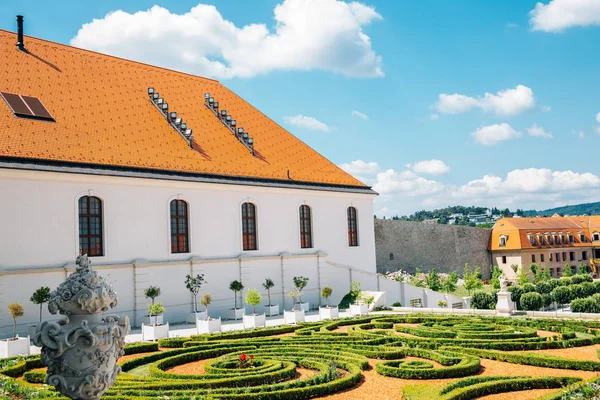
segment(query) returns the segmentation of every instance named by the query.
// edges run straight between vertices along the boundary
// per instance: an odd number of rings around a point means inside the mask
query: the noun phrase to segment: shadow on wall
[[[492,229],[485,228],[476,228],[451,225],[433,224],[396,220],[389,220],[375,219],[375,225],[376,260],[378,273],[385,273],[402,269],[410,273],[414,273],[416,268],[420,268],[422,272],[426,272],[435,267],[437,271],[448,273],[456,269],[460,274],[466,262],[472,267],[480,266],[484,279],[489,279],[491,275],[490,269],[491,259],[488,247]]]

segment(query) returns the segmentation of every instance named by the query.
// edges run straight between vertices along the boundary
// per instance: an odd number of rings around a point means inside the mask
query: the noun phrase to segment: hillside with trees
[[[564,215],[596,215],[600,214],[600,202],[596,202],[592,203],[588,203],[575,205],[570,205],[543,210],[539,211],[535,210],[530,210],[524,211],[524,216],[551,216],[555,214]]]

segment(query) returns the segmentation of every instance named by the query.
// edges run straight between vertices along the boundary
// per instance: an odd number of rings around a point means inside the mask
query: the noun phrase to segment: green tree
[[[566,264],[563,270],[562,276],[565,277],[570,277],[574,275],[574,272],[572,267],[570,264]]]
[[[230,281],[229,289],[234,292],[234,309],[237,309],[237,293],[243,290],[245,286],[239,281],[235,280],[231,282]]]
[[[421,273],[420,267],[419,269],[418,266],[415,270],[415,274],[409,276],[409,278],[408,283],[414,286],[419,287],[424,287],[425,283],[420,277]]]
[[[154,318],[154,325],[158,324],[157,323],[157,316],[164,313],[164,307],[163,307],[161,302],[155,302],[157,303],[152,303],[148,305],[148,314],[150,315],[151,319]]]
[[[552,292],[552,296],[556,302],[557,303],[562,306],[562,305],[570,303],[570,302],[572,298],[572,294],[571,290],[569,286],[557,286]]]
[[[299,276],[293,278],[294,287],[298,289],[299,294],[299,302],[302,303],[301,297],[302,293],[302,290],[307,286],[309,279],[308,277]]]
[[[495,293],[491,293],[479,290],[478,290],[473,293],[470,302],[471,308],[476,309],[495,309],[497,301],[497,296]]]
[[[548,268],[540,267],[535,274],[535,279],[534,277],[535,282],[546,282],[551,280],[552,278],[550,271]]]
[[[24,310],[22,305],[18,303],[12,303],[8,305],[9,314],[13,319],[13,338],[16,338],[16,328],[17,324],[16,322],[17,318],[22,317],[24,314]]]
[[[479,267],[476,267],[473,273],[468,265],[469,264],[465,264],[465,269],[464,267],[463,274],[464,286],[470,295],[472,291],[483,288],[483,283],[479,276],[480,274]]]
[[[295,287],[289,292],[288,296],[293,299],[293,306],[292,311],[295,311],[296,304],[297,304],[301,294],[297,287]]]
[[[43,307],[42,307],[44,303],[50,301],[51,297],[51,292],[49,287],[43,286],[36,290],[31,296],[30,301],[34,304],[39,305],[40,309],[40,324],[42,321]]]
[[[258,304],[259,305],[262,299],[262,295],[261,294],[258,290],[254,289],[250,289],[246,291],[245,299],[246,303],[252,306],[253,308],[253,315],[256,315],[255,308]]]
[[[513,264],[512,263],[511,268],[515,274],[516,276],[519,267],[518,264]]]
[[[492,280],[491,278],[492,283],[492,287],[495,289],[500,289],[500,285],[499,278],[502,274],[502,270],[497,266],[493,266],[492,269]]]
[[[439,291],[441,288],[441,284],[439,276],[437,273],[435,268],[432,268],[430,272],[427,274],[426,279],[427,285],[431,290],[435,291]]]
[[[197,301],[197,297],[203,283],[207,283],[204,278],[204,274],[199,274],[195,277],[190,276],[192,275],[187,275],[184,282],[186,287],[191,293],[193,297],[194,301],[194,312],[197,313],[198,311]]]
[[[447,278],[442,281],[442,290],[446,293],[451,293],[455,291],[456,290],[456,286],[459,279],[459,275],[456,271],[452,271],[448,276]]]
[[[530,283],[529,274],[526,269],[525,266],[521,266],[521,267],[517,276],[517,281],[519,285],[525,285],[526,283]]]
[[[160,296],[161,292],[160,288],[156,286],[151,286],[144,290],[145,297],[151,299],[151,302],[152,306],[155,302],[155,299]]]
[[[332,288],[328,286],[324,286],[326,287],[323,287],[321,293],[321,297],[325,299],[326,301],[331,297],[332,293]]]
[[[268,278],[266,278],[264,284],[263,282],[263,287],[266,291],[267,289],[268,299],[268,304],[269,308],[272,304],[271,303],[270,291],[275,285],[272,279]]]
[[[538,272],[539,269],[537,264],[533,263],[531,264],[530,265],[530,269],[531,273],[535,276]]]
[[[524,310],[531,311],[536,311],[540,309],[542,305],[542,298],[540,294],[535,292],[530,292],[528,293],[524,293],[520,298],[520,302],[521,306]]]
[[[200,302],[205,308],[206,313],[206,317],[207,321],[209,318],[210,320],[208,312],[208,307],[211,303],[212,302],[212,298],[210,294],[204,294],[200,301]]]

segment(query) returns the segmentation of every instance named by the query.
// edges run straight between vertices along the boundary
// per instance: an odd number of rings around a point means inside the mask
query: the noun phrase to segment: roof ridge
[[[100,56],[111,58],[118,60],[132,63],[161,70],[167,71],[196,78],[204,79],[210,81],[222,84],[219,80],[181,71],[169,68],[159,66],[125,58],[116,56],[109,54],[87,49],[81,48],[67,44],[56,42],[49,40],[33,36],[28,35],[24,35],[25,38],[28,38],[65,47],[73,50],[85,52]],[[3,29],[0,28],[0,33],[16,34],[14,32]]]

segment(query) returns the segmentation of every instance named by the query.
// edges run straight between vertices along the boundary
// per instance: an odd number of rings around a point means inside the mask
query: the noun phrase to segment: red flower
[[[244,352],[240,357],[240,359],[242,362],[246,361],[247,356],[246,355]]]
[[[250,357],[251,360],[254,360],[254,356],[252,354]]]

